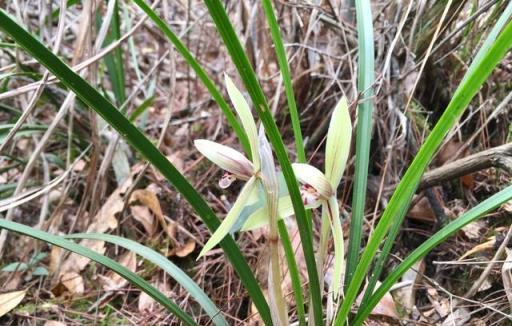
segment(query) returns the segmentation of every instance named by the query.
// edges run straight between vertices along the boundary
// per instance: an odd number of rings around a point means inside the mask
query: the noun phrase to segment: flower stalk
[[[275,164],[273,158],[271,148],[269,143],[265,136],[264,129],[260,128],[259,138],[260,142],[261,168],[261,180],[263,185],[265,196],[265,200],[269,215],[269,234],[268,238],[270,253],[268,282],[270,307],[274,325],[288,325],[288,316],[287,309],[282,290],[281,283],[281,267],[279,254],[278,215],[278,182]]]

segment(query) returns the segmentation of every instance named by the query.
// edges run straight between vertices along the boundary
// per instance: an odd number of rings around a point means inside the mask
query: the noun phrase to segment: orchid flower
[[[328,232],[330,227],[333,236],[334,244],[334,274],[331,284],[331,291],[334,301],[338,299],[341,286],[344,250],[342,229],[338,205],[336,197],[336,190],[341,180],[349,154],[352,131],[352,127],[346,98],[344,96],[336,106],[332,114],[327,135],[325,156],[325,173],[308,164],[298,163],[291,164],[297,179],[301,185],[301,197],[306,208],[313,208],[322,207],[322,228],[319,255],[320,266],[325,255]],[[252,229],[268,224],[268,212],[264,206],[252,214],[242,228],[243,231]],[[293,214],[293,208],[290,197],[287,195],[279,198],[278,211],[281,218],[287,217]]]
[[[246,181],[237,199],[221,224],[213,234],[203,248],[198,257],[199,258],[216,246],[230,231],[244,207],[254,201],[257,197],[260,182],[259,178],[261,167],[261,160],[259,150],[259,142],[256,125],[247,102],[242,94],[237,88],[229,77],[225,74],[225,81],[228,93],[235,110],[248,137],[250,146],[252,159],[250,160],[243,154],[227,146],[203,139],[195,140],[194,144],[200,153],[225,171],[224,175],[219,182],[219,186],[224,189],[228,187],[236,180]]]

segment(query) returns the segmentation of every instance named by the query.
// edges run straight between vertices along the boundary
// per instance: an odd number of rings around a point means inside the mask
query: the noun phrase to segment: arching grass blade
[[[75,243],[57,236],[14,222],[0,219],[0,227],[8,230],[28,236],[32,238],[44,241],[86,257],[112,270],[120,275],[128,281],[139,288],[165,307],[182,321],[185,325],[197,325],[192,318],[164,295],[150,284],[139,276],[115,261],[88,248],[79,245]]]
[[[179,284],[198,302],[207,314],[211,317],[213,324],[221,326],[227,326],[229,325],[218,308],[197,284],[184,272],[177,266],[170,261],[164,256],[152,249],[138,243],[132,240],[109,234],[89,233],[81,233],[79,234],[71,234],[64,237],[68,239],[86,239],[99,240],[115,244],[126,249],[131,251],[144,258],[161,268],[165,271]]]

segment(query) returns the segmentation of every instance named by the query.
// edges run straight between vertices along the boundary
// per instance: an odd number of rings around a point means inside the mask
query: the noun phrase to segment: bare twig
[[[486,150],[449,163],[428,172],[424,175],[420,184],[419,189],[423,189],[438,185],[445,181],[460,177],[474,172],[493,167],[500,168],[512,174],[512,143],[506,144]]]

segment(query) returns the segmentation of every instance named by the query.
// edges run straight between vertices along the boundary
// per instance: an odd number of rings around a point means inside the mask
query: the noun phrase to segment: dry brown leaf
[[[62,250],[61,248],[56,246],[52,246],[50,253],[49,273],[52,274],[56,272],[59,265],[60,265],[62,258]]]
[[[138,308],[139,312],[148,313],[152,312],[156,308],[159,306],[154,299],[144,292],[141,292],[141,293],[138,300]],[[153,284],[153,286],[159,290],[161,292],[168,296],[171,294],[171,291],[168,283],[159,281]]]
[[[395,303],[391,295],[388,291],[381,299],[379,302],[374,308],[371,313],[371,315],[376,316],[383,316],[395,319],[400,319],[399,315],[398,315]],[[360,305],[362,299],[366,289],[366,286],[356,300],[357,305]],[[375,289],[379,288],[381,283],[377,282]]]
[[[144,206],[137,205],[134,205],[130,206],[130,211],[133,218],[142,224],[148,236],[152,237],[154,234],[156,230],[156,226],[154,217],[148,207]]]
[[[87,233],[104,233],[110,230],[117,228],[118,224],[116,216],[123,209],[124,205],[123,195],[132,184],[133,172],[131,176],[124,181],[124,183],[113,192],[94,217],[91,223],[87,229]],[[88,258],[72,253],[63,263],[60,269],[60,276],[71,271],[78,272],[82,271],[90,261]],[[87,247],[102,254],[105,252],[104,241],[98,241],[85,239],[80,241],[80,245]]]
[[[506,248],[505,249],[507,254],[506,261],[503,265],[502,268],[502,274],[503,286],[506,293],[509,304],[512,310],[512,249]]]
[[[401,282],[409,283],[408,285],[400,287],[393,292],[394,297],[399,304],[409,312],[411,312],[416,301],[416,297],[415,297],[417,285],[421,279],[421,275],[422,275],[425,269],[425,264],[423,259],[414,264],[401,278]]]
[[[435,163],[439,166],[449,162],[453,160],[454,158],[454,154],[458,152],[464,145],[465,144],[458,141],[452,139],[442,146],[440,150],[438,152],[435,158]],[[461,157],[467,156],[469,153],[467,149],[461,154]]]
[[[176,169],[181,173],[185,172],[184,171],[184,162],[181,156],[181,151],[180,153],[179,151],[165,157],[176,167]]]
[[[143,205],[149,208],[151,211],[157,218],[160,224],[165,231],[167,228],[167,224],[163,216],[163,215],[159,200],[156,194],[152,191],[148,189],[140,189],[134,191],[131,196],[129,202],[131,203],[138,202]]]
[[[462,255],[458,260],[460,261],[473,254],[487,250],[492,249],[495,247],[496,239],[494,236],[490,237],[488,241],[484,243],[477,245]]]
[[[59,275],[63,275],[70,272],[74,272],[76,273],[80,272],[87,266],[90,261],[87,257],[72,253],[64,262],[61,267]],[[80,245],[84,246],[101,254],[103,254],[106,250],[104,241],[100,241],[94,240],[87,239],[80,241]]]
[[[196,242],[193,240],[188,240],[185,245],[182,246],[177,248],[175,252],[175,255],[182,258],[187,256],[194,251],[196,246]]]
[[[167,226],[166,230],[166,234],[172,239],[174,240],[176,238],[177,232],[177,227],[176,223],[171,221]]]
[[[16,291],[0,294],[0,317],[4,316],[6,314],[18,306],[24,298],[26,294],[26,290],[22,290],[20,291]]]
[[[84,283],[83,279],[81,275],[75,272],[70,272],[63,274],[60,278],[60,282],[67,290],[67,291],[73,295],[78,294],[83,294],[85,290]]]
[[[15,273],[10,273],[10,276],[7,282],[3,282],[1,291],[9,291],[18,289],[22,281],[23,272],[13,272]]]
[[[507,212],[512,214],[512,200],[509,201],[503,204],[501,208]]]
[[[432,305],[439,316],[440,318],[444,318],[452,311],[449,300],[446,299],[441,297],[438,292],[435,288],[429,286],[427,290],[427,296]]]
[[[123,287],[128,284],[127,280],[118,274],[111,271],[109,271],[105,276],[101,276],[104,282],[103,289],[106,291],[114,291],[119,289]],[[119,261],[120,264],[125,267],[132,272],[136,271],[137,264],[136,255],[134,252],[128,251],[123,255]]]
[[[471,314],[469,310],[465,308],[458,308],[451,312],[450,313],[447,318],[443,321],[442,326],[464,325],[467,325],[467,323],[471,318]]]
[[[413,219],[430,223],[436,223],[436,216],[429,202],[427,197],[423,196],[413,207],[411,207],[407,214],[408,217]]]
[[[45,326],[66,326],[66,324],[58,321],[46,321],[44,325]]]
[[[462,230],[468,239],[473,240],[479,240],[481,237],[481,231],[485,229],[486,227],[486,222],[482,220],[478,220],[478,221],[473,222],[463,227]]]
[[[86,164],[85,160],[82,159],[73,165],[73,171],[75,172],[79,172],[83,171],[86,165]]]

